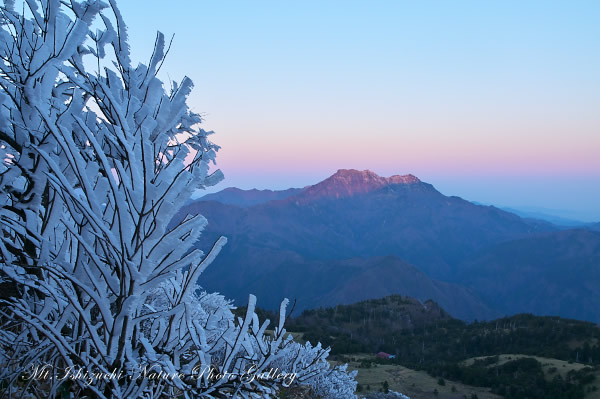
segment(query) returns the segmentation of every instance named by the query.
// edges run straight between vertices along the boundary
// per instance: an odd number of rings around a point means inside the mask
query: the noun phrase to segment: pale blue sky
[[[342,168],[371,169],[382,175],[413,173],[445,193],[481,202],[515,206],[533,205],[575,212],[579,219],[600,221],[600,1],[362,1],[267,1],[172,1],[170,5],[156,1],[119,1],[120,7],[129,28],[134,60],[146,61],[151,53],[156,29],[176,37],[160,77],[179,80],[187,74],[197,85],[189,101],[193,109],[206,115],[206,128],[216,130],[213,140],[222,146],[217,163],[227,178],[218,188],[230,186],[268,188],[296,187],[314,183]]]

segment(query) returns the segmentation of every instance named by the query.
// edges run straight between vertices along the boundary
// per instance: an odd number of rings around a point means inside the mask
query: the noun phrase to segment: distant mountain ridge
[[[589,230],[596,231],[600,231],[600,222],[596,223],[593,223],[586,226]]]
[[[197,201],[182,210],[188,213],[201,213],[209,217],[209,225],[203,239],[213,240],[217,233],[229,236],[232,241],[242,238],[259,247],[266,247],[278,250],[290,250],[310,259],[342,259],[356,257],[395,255],[418,267],[432,278],[447,279],[454,273],[453,269],[460,259],[493,243],[526,236],[535,232],[548,231],[550,224],[533,221],[526,221],[515,215],[490,206],[477,206],[457,197],[445,197],[431,185],[411,178],[409,183],[378,183],[350,191],[347,186],[338,184],[336,175],[283,200],[266,202],[241,209],[232,209],[229,205],[208,201]],[[358,182],[371,172],[343,171],[355,177],[344,181]]]
[[[244,190],[234,187],[230,187],[216,193],[207,194],[199,198],[198,201],[216,201],[225,204],[243,207],[251,206],[275,200],[280,200],[297,194],[303,189],[299,188],[291,188],[284,190],[256,190],[258,189]]]
[[[374,191],[388,185],[397,184],[411,184],[422,183],[419,179],[412,175],[395,175],[387,178],[379,176],[370,170],[360,171],[352,169],[340,169],[333,175],[321,182],[314,185],[301,188],[291,188],[284,190],[260,190],[256,189],[244,190],[234,187],[230,187],[215,193],[208,194],[200,197],[198,201],[216,201],[224,204],[235,205],[242,207],[252,206],[272,201],[283,200],[292,197],[305,200],[323,198],[340,198],[363,194]]]
[[[589,224],[588,223],[577,220],[567,218],[548,213],[543,211],[526,209],[519,209],[511,207],[502,207],[502,209],[515,214],[523,218],[530,218],[547,221],[561,227],[583,227]]]
[[[517,309],[522,312],[553,315],[567,315],[571,318],[600,321],[600,236],[600,232],[581,229],[574,229],[540,234],[529,237],[497,244],[464,263],[457,279],[478,293],[489,305],[505,314],[513,312]],[[498,284],[498,276],[502,276],[502,284]]]
[[[218,236],[227,235],[229,242],[215,262],[202,276],[201,284],[210,289],[217,290],[243,303],[251,292],[271,304],[292,293],[305,299],[310,306],[330,305],[391,294],[412,295],[422,300],[433,298],[453,315],[465,319],[494,317],[508,308],[481,299],[482,293],[473,285],[479,275],[486,275],[487,265],[480,265],[481,271],[469,264],[494,246],[541,235],[539,246],[545,239],[544,234],[561,230],[550,223],[520,217],[492,206],[475,205],[458,197],[446,197],[429,184],[411,175],[381,177],[372,172],[342,169],[320,183],[280,195],[256,190],[253,194],[254,205],[241,206],[209,200],[195,201],[184,208],[183,213],[202,213],[210,222],[198,245],[207,249]],[[411,284],[403,285],[398,276],[408,281],[410,267],[422,274],[417,281],[422,296],[405,292]],[[488,277],[492,283],[504,285],[502,271]],[[531,285],[542,294],[548,287],[531,281]],[[519,303],[513,302],[510,308],[518,312]],[[584,297],[577,297],[571,303],[583,302]],[[528,279],[536,279],[534,273],[526,275]],[[567,317],[571,315],[567,310],[560,314]],[[542,267],[543,259],[535,267]],[[387,265],[382,259],[390,259]]]

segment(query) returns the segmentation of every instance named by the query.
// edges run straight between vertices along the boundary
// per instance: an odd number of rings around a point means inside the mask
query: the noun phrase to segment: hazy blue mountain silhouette
[[[489,310],[472,291],[459,287],[485,274],[486,266],[470,267],[465,266],[501,243],[515,241],[558,231],[557,227],[546,222],[527,219],[491,206],[476,205],[457,197],[447,197],[412,175],[381,177],[369,171],[341,170],[324,181],[279,199],[270,200],[271,193],[254,195],[255,205],[234,205],[211,200],[195,201],[185,208],[184,213],[202,213],[210,220],[207,229],[198,245],[206,249],[218,235],[227,235],[229,243],[215,262],[202,277],[201,283],[209,289],[215,289],[244,303],[249,293],[257,294],[262,301],[275,302],[291,292],[303,295],[306,306],[330,305],[337,301],[348,302],[391,294],[411,295],[421,299],[432,298],[456,317],[492,317],[508,308],[492,303],[495,309]],[[400,291],[409,289],[396,276],[405,276],[411,268],[420,272],[418,287],[422,287],[422,295]],[[498,271],[489,278],[497,284],[503,284],[503,274]],[[441,288],[441,281],[454,282]],[[449,294],[453,289],[456,294],[452,300]],[[383,263],[376,259],[394,259]],[[446,302],[439,298],[443,290]],[[393,292],[392,286],[397,286],[399,291]]]
[[[198,199],[198,201],[216,201],[221,203],[243,207],[251,206],[275,200],[281,200],[299,193],[303,189],[297,188],[292,188],[284,190],[260,190],[256,189],[244,190],[234,187],[230,187],[218,192],[205,195]]]
[[[505,314],[524,312],[536,314],[553,315],[600,322],[600,232],[581,229],[539,234],[531,237],[500,243],[484,251],[478,256],[464,263],[457,279],[474,290],[492,307]]]
[[[592,223],[586,226],[587,229],[595,231],[600,231],[600,222],[596,223]]]
[[[395,255],[416,266],[433,278],[448,279],[454,274],[456,265],[465,258],[492,244],[552,229],[551,224],[524,219],[491,206],[478,206],[457,197],[447,197],[440,193],[431,185],[420,181],[414,177],[406,177],[407,182],[402,182],[402,177],[382,178],[368,171],[341,170],[326,180],[279,201],[272,201],[242,208],[211,201],[197,201],[185,208],[188,213],[200,212],[209,218],[209,226],[203,240],[208,244],[218,234],[227,235],[231,241],[242,239],[259,248],[293,251],[308,259],[345,259],[355,257]]]

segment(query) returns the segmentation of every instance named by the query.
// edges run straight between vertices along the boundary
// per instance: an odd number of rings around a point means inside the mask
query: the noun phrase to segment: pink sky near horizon
[[[583,219],[600,221],[600,49],[600,1],[584,0],[578,3],[533,1],[478,2],[463,0],[436,3],[436,8],[421,2],[383,1],[377,3],[344,1],[269,2],[174,2],[167,7],[157,0],[148,0],[144,8],[133,2],[120,2],[120,8],[129,28],[133,59],[145,62],[151,53],[156,29],[176,38],[159,75],[165,82],[189,76],[196,84],[188,102],[193,110],[205,116],[205,129],[217,132],[211,139],[222,147],[216,162],[227,178],[211,191],[231,186],[279,189],[314,184],[342,168],[369,169],[384,176],[411,173],[446,193],[468,199],[501,205],[532,205],[574,211]]]
[[[517,146],[502,142],[496,143],[492,142],[482,143],[472,142],[458,143],[441,140],[434,142],[417,142],[409,143],[380,139],[380,144],[372,147],[356,143],[321,143],[317,149],[292,140],[270,142],[270,147],[238,142],[236,147],[224,145],[219,154],[218,165],[233,170],[245,170],[266,171],[274,169],[291,173],[299,171],[315,172],[342,168],[395,170],[399,173],[412,170],[437,174],[492,175],[566,176],[570,175],[596,177],[600,178],[600,158],[594,145],[584,146],[568,142],[535,142],[528,145],[521,141]],[[310,154],[309,160],[306,154]]]
[[[222,147],[218,160],[219,164],[231,169],[265,171],[275,168],[279,171],[308,171],[315,172],[340,168],[371,169],[395,169],[399,172],[414,170],[437,174],[494,175],[518,175],[563,176],[568,175],[600,177],[600,124],[582,115],[577,122],[550,116],[537,124],[490,118],[476,122],[465,123],[459,120],[434,123],[407,117],[397,121],[386,119],[383,125],[369,128],[341,121],[327,126],[319,123],[286,126],[276,121],[265,122],[260,126],[245,126],[230,122],[220,124],[216,117],[207,116],[208,125],[216,125],[214,140]]]

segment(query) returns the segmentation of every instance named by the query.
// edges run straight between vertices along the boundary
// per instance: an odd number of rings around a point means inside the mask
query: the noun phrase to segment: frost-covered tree
[[[328,349],[295,343],[284,330],[287,300],[281,305],[280,318],[272,333],[266,334],[268,321],[260,323],[254,311],[256,299],[251,295],[245,317],[235,318],[232,304],[220,295],[202,292],[196,281],[227,241],[219,238],[206,254],[193,246],[207,222],[202,215],[189,215],[173,227],[169,222],[196,189],[213,185],[223,177],[219,171],[208,173],[218,148],[208,140],[209,133],[200,128],[201,116],[190,111],[185,103],[193,84],[187,77],[167,91],[156,76],[166,54],[163,34],[157,34],[154,51],[147,65],[132,66],[124,22],[114,1],[25,0],[17,9],[13,1],[5,0],[0,9],[0,322],[0,381],[5,397],[54,397],[68,392],[71,397],[117,398],[200,397],[270,397],[283,385],[298,383],[311,385],[318,394],[330,398],[354,397],[355,377],[343,368],[331,368],[326,360]]]

